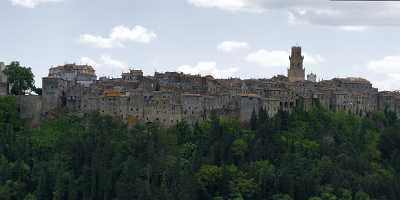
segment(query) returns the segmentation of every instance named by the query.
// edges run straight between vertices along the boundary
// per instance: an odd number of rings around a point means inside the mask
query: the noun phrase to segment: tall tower
[[[5,64],[2,62],[0,62],[0,83],[7,83],[7,77],[4,73],[4,71],[6,68]]]
[[[295,47],[292,47],[291,56],[289,56],[290,62],[290,67],[288,70],[288,78],[290,82],[300,81],[304,81],[305,79],[305,69],[303,68],[303,64],[304,56],[302,56],[302,51],[301,47],[297,46],[293,46]]]

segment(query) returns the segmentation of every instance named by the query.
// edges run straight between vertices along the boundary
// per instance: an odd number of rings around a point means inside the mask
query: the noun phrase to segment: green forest
[[[0,105],[0,200],[11,200],[101,200],[119,200],[132,199],[151,200],[155,199],[170,200],[202,199],[223,200],[227,199],[288,200],[400,200],[400,121],[394,113],[388,111],[373,113],[362,117],[342,112],[332,112],[317,106],[307,113],[300,107],[291,113],[279,112],[275,117],[268,116],[264,110],[254,111],[249,124],[242,124],[234,119],[220,118],[214,114],[209,120],[190,125],[182,121],[174,127],[167,128],[154,124],[140,124],[130,128],[121,122],[112,118],[94,113],[83,116],[67,114],[52,120],[45,121],[37,128],[32,129],[24,126],[25,122],[18,118],[18,112],[14,97],[1,97]]]

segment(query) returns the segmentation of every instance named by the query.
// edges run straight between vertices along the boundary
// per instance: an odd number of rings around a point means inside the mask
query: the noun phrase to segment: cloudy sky
[[[94,0],[0,0],[0,61],[9,62],[17,59],[24,65],[32,68],[36,76],[37,85],[41,85],[41,77],[46,76],[49,67],[73,62],[94,65],[98,76],[110,75],[116,77],[123,71],[133,68],[143,69],[146,74],[152,74],[156,71],[181,71],[194,74],[210,74],[216,77],[269,78],[276,74],[287,74],[289,48],[294,45],[302,45],[306,59],[305,64],[307,72],[314,72],[322,79],[352,76],[368,78],[374,85],[382,90],[395,90],[400,88],[400,2],[334,2],[326,0]]]

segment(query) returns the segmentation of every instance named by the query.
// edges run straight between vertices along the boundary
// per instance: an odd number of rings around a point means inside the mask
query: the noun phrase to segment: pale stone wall
[[[79,81],[83,83],[92,82],[96,80],[97,78],[95,71],[92,66],[86,65],[66,64],[66,65],[55,67],[49,69],[49,77],[57,78],[62,79],[68,81]]]
[[[8,94],[8,85],[7,81],[8,83],[7,77],[4,73],[4,71],[6,67],[4,63],[2,62],[0,62],[0,96],[4,96]]]
[[[5,64],[2,62],[0,62],[0,83],[7,83],[7,77],[4,73],[4,71],[6,68]]]

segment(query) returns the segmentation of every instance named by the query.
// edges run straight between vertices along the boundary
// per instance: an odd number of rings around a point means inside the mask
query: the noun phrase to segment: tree
[[[214,165],[202,165],[200,169],[195,175],[199,185],[200,185],[201,189],[208,193],[208,195],[212,195],[215,193],[217,193],[218,189],[221,185],[220,184],[223,178],[223,173],[222,169]]]
[[[260,109],[253,131],[236,120],[221,118],[214,114],[210,120],[202,121],[191,125],[183,122],[174,127],[167,128],[161,127],[157,124],[140,124],[130,129],[118,120],[97,114],[79,115],[69,114],[53,120],[44,121],[39,128],[23,128],[23,121],[19,119],[14,95],[0,98],[0,200],[5,199],[15,200],[68,199],[134,199],[155,200],[186,199],[245,200],[251,199],[286,200],[300,199],[311,200],[367,200],[372,199],[383,200],[400,199],[400,122],[398,118],[381,112],[379,115],[359,116],[346,112],[334,113],[321,107],[309,111],[283,112],[270,118]],[[385,122],[391,117],[390,123]]]
[[[240,162],[244,157],[248,150],[248,145],[246,141],[242,139],[238,138],[240,139],[236,139],[232,144],[231,148],[233,156],[239,160]]]
[[[34,91],[33,90],[35,89],[34,82],[34,76],[31,70],[31,68],[21,66],[19,62],[15,61],[10,63],[10,64],[6,66],[6,70],[4,71],[8,79],[11,89],[11,94],[14,95],[21,95],[25,94],[25,91],[30,90]]]
[[[250,122],[250,126],[251,130],[256,130],[257,124],[257,115],[255,109],[253,109],[251,116]]]
[[[272,199],[275,200],[292,200],[292,199],[289,195],[285,194],[277,194],[273,196]]]
[[[370,198],[368,194],[364,192],[360,191],[358,192],[357,192],[355,196],[355,200],[370,200]]]

